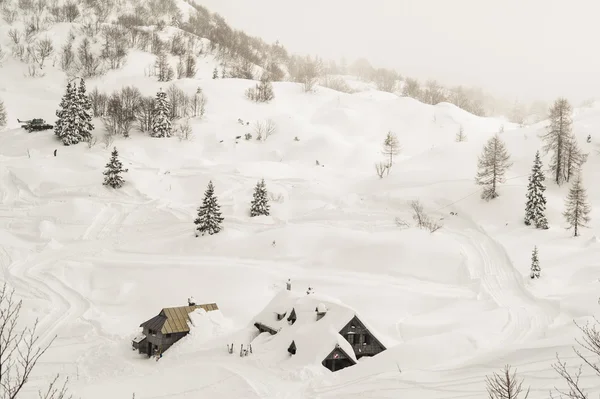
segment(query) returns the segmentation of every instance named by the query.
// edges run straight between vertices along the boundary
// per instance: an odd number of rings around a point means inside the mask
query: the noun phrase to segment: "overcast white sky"
[[[318,54],[324,58],[340,59],[343,55],[351,60],[363,55],[375,66],[393,67],[404,75],[425,79],[433,77],[446,84],[477,84],[495,94],[524,100],[553,99],[558,96],[566,96],[576,102],[600,94],[600,49],[597,42],[600,37],[600,0],[197,0],[202,4],[223,16],[233,27],[272,42],[278,39],[292,52]]]

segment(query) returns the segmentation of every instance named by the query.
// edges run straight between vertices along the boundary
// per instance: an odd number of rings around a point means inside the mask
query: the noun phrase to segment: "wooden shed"
[[[216,303],[199,305],[163,308],[158,315],[141,324],[143,334],[133,339],[132,346],[141,353],[150,356],[163,353],[176,342],[188,334],[190,321],[189,314],[200,308],[208,312],[218,310]]]

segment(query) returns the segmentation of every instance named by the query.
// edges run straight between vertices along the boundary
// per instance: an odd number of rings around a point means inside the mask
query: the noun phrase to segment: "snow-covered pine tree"
[[[115,189],[122,187],[125,182],[121,174],[127,172],[129,169],[124,169],[122,164],[118,157],[118,152],[116,147],[112,150],[110,161],[106,165],[106,169],[103,173],[105,177],[104,180],[103,185],[109,186]]]
[[[531,268],[530,277],[531,279],[538,278],[540,277],[540,273],[541,271],[539,263],[538,252],[537,246],[534,246],[531,259]]]
[[[3,101],[0,98],[0,128],[6,126],[7,122],[7,112]]]
[[[170,118],[171,106],[167,98],[167,94],[161,90],[157,94],[154,104],[153,114],[152,137],[172,137],[172,127]]]
[[[198,209],[198,216],[193,223],[196,225],[196,236],[207,233],[210,235],[216,234],[222,230],[222,223],[224,219],[221,215],[220,208],[217,198],[214,193],[214,187],[212,181],[209,181],[208,185],[202,205]]]
[[[255,188],[253,196],[253,200],[251,202],[250,213],[251,217],[259,216],[261,215],[268,216],[270,207],[268,202],[268,198],[267,191],[264,179],[258,182]]]
[[[79,133],[83,141],[87,141],[91,140],[94,127],[92,123],[92,105],[89,97],[86,92],[85,81],[81,78],[79,88],[76,94],[77,100],[75,106],[75,110],[78,117],[77,121]]]
[[[527,197],[524,222],[528,226],[532,224],[537,228],[544,229],[548,229],[548,223],[545,215],[546,203],[545,193],[546,188],[544,183],[545,179],[540,158],[539,150],[537,151],[535,156],[534,163],[529,180],[526,197]]]
[[[505,174],[507,169],[513,164],[509,162],[510,158],[506,149],[504,142],[500,139],[499,134],[495,134],[492,138],[489,139],[481,155],[478,160],[478,170],[476,178],[476,183],[480,185],[486,186],[482,193],[481,198],[487,201],[498,197],[497,189],[497,185],[505,181]]]
[[[217,67],[215,67],[213,71],[212,79],[217,79],[219,78],[218,71]]]
[[[63,143],[66,146],[78,144],[82,139],[79,133],[76,110],[77,98],[77,93],[76,86],[68,82],[65,94],[62,99],[59,108],[56,112],[58,119],[55,124],[54,131],[57,136]]]
[[[587,227],[586,225],[590,220],[589,213],[591,212],[591,208],[587,201],[587,194],[582,182],[581,175],[578,175],[573,183],[568,195],[566,202],[566,209],[563,215],[569,225],[568,229],[574,229],[574,235],[575,237],[579,236],[579,227]]]

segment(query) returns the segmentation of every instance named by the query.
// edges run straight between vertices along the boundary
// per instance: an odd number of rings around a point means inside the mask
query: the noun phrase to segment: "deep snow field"
[[[200,85],[209,100],[204,120],[193,120],[194,140],[153,139],[138,132],[114,142],[128,171],[126,186],[116,191],[102,186],[102,172],[111,152],[101,143],[102,123],[96,120],[97,145],[62,146],[49,131],[28,134],[15,120],[43,117],[51,124],[66,83],[64,75],[50,66],[42,79],[23,78],[24,66],[9,58],[0,69],[0,95],[8,108],[10,128],[0,131],[0,260],[4,278],[24,302],[24,322],[38,318],[43,341],[59,335],[31,379],[26,396],[31,398],[56,372],[68,377],[75,397],[86,398],[205,398],[479,398],[485,395],[484,377],[510,363],[532,388],[531,399],[546,398],[551,387],[563,385],[551,367],[557,352],[573,366],[579,364],[571,348],[579,334],[572,321],[584,322],[597,312],[600,286],[598,215],[593,211],[591,227],[573,239],[561,216],[568,187],[547,182],[549,231],[536,230],[522,225],[527,179],[545,122],[522,129],[498,119],[476,117],[446,103],[434,106],[372,90],[349,95],[320,87],[312,94],[306,94],[294,83],[274,83],[276,99],[269,104],[251,104],[242,93],[256,82],[234,79],[212,80],[213,59],[201,57],[197,79],[182,79],[175,83],[191,94]],[[227,343],[248,344],[256,335],[250,321],[284,286],[291,277],[294,290],[304,291],[310,284],[318,294],[334,297],[357,310],[391,346],[382,354],[334,374],[317,364],[291,367],[285,360],[261,350],[260,338],[255,342],[253,355],[242,358],[226,351]],[[130,350],[139,325],[165,307],[185,305],[190,294],[199,302],[216,302],[221,310],[199,321],[197,327],[156,362]],[[504,139],[514,162],[496,200],[484,203],[474,182],[477,159],[486,140],[505,124]],[[87,82],[88,91],[97,86],[106,92],[131,84],[149,96],[168,86],[142,74],[155,57],[132,51],[124,68]],[[600,128],[600,106],[575,112],[574,127],[580,144],[590,155],[583,174],[592,208],[600,207],[599,160],[595,142],[584,142]],[[224,230],[216,236],[194,237],[193,218],[211,178],[225,218]],[[408,201],[419,198],[431,215],[442,220],[443,228],[434,233],[395,225],[398,217],[412,223]],[[387,177],[378,179],[373,165],[382,159],[381,144],[389,129],[397,134],[404,149]],[[264,177],[271,197],[271,217],[250,218],[248,211],[254,185]],[[274,120],[278,131],[264,142],[234,139],[252,130],[236,121]],[[529,279],[530,254],[535,244],[539,247],[542,276],[537,282]],[[600,382],[587,372],[585,382],[592,393],[600,392]],[[468,136],[468,142],[454,142],[460,124]]]

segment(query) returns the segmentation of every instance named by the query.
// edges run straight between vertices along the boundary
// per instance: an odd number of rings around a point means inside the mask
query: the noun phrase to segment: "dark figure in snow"
[[[591,143],[591,135],[588,135],[587,138],[587,143]]]
[[[190,306],[194,306],[196,305],[194,300],[193,296],[189,298],[188,299],[188,305]]]
[[[289,291],[291,291],[291,279],[288,279],[286,283],[286,289]]]
[[[57,149],[55,149],[53,153],[56,158],[57,155]]]
[[[313,293],[313,288],[309,286],[306,293],[308,294],[306,295],[309,295]]]
[[[273,240],[272,245],[274,248],[276,246],[276,242],[277,241]]]

